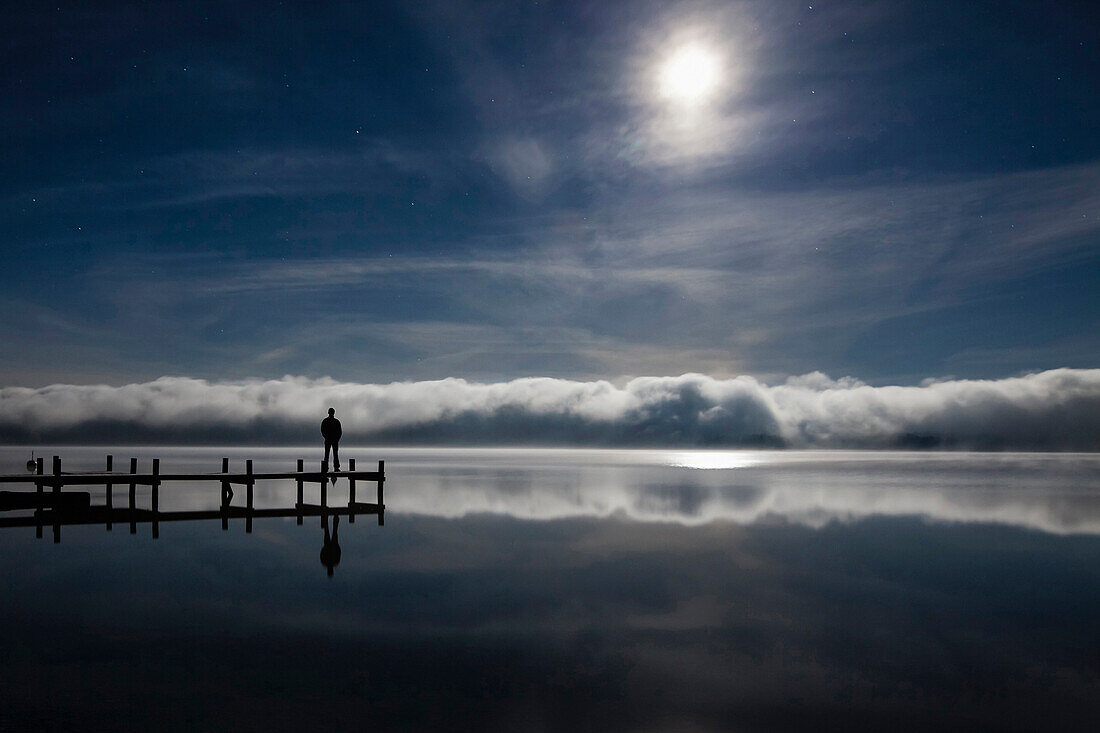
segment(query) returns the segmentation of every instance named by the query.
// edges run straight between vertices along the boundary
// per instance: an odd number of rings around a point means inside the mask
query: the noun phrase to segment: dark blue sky
[[[589,378],[688,372],[773,378],[817,370],[879,382],[915,383],[929,376],[998,377],[1034,369],[1096,366],[1100,355],[1100,23],[1092,3],[986,2],[759,2],[244,3],[22,4],[6,8],[0,103],[0,220],[6,274],[0,300],[0,384],[37,386],[57,381],[121,383],[172,374],[218,379],[291,374],[366,382],[455,376],[491,380],[537,375]]]

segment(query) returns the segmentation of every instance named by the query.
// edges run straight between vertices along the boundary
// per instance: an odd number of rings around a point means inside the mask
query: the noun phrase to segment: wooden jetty
[[[53,456],[51,473],[46,473],[43,458],[37,458],[34,474],[0,475],[0,484],[33,484],[35,491],[0,491],[0,511],[34,509],[33,516],[0,517],[0,527],[36,527],[36,537],[42,538],[44,526],[52,526],[54,542],[60,542],[60,527],[68,525],[103,525],[110,531],[115,523],[128,524],[132,535],[139,523],[151,523],[153,539],[159,537],[159,523],[221,519],[223,530],[228,528],[229,518],[244,518],[246,532],[252,532],[253,518],[296,517],[300,526],[305,516],[347,516],[352,523],[358,514],[377,515],[379,525],[384,525],[385,461],[379,460],[376,471],[357,471],[355,459],[349,460],[347,471],[330,471],[323,461],[318,471],[306,471],[302,459],[297,460],[296,471],[255,473],[252,459],[245,460],[245,472],[229,472],[230,460],[223,457],[220,473],[160,473],[160,458],[152,459],[150,473],[138,473],[138,459],[131,457],[128,472],[114,472],[113,455],[106,456],[106,470],[101,472],[62,472],[60,456]],[[211,510],[161,511],[159,507],[160,485],[173,482],[208,482],[217,482],[221,493],[220,508]],[[254,487],[258,481],[294,480],[298,486],[294,507],[257,509],[254,505]],[[327,500],[328,484],[342,478],[348,480],[348,501],[346,506],[329,506]],[[356,500],[357,481],[376,483],[377,500],[373,504]],[[105,486],[104,505],[92,505],[90,492],[62,490],[67,486],[99,486]],[[114,507],[114,489],[116,485],[128,486],[128,501],[125,507]],[[319,504],[306,503],[304,495],[306,484],[319,484]],[[138,508],[137,503],[137,486],[149,486],[149,508]],[[234,485],[246,488],[244,506],[233,505]]]

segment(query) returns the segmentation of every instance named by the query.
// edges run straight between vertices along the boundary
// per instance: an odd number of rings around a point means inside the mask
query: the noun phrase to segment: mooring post
[[[252,459],[246,459],[247,502],[246,533],[251,533],[253,525],[254,493],[254,482],[252,478],[253,470],[253,463]]]
[[[107,511],[106,518],[106,530],[111,532],[112,528],[111,514],[113,507],[113,482],[107,481],[105,485],[105,506]],[[113,455],[106,455],[106,471],[110,474],[113,470]]]
[[[379,526],[384,526],[384,513],[383,488],[385,479],[384,470],[384,460],[379,460],[378,465],[377,494],[378,516],[378,522]]]
[[[59,512],[60,510],[61,477],[61,458],[58,456],[53,456],[53,474],[54,480],[52,493],[54,498],[54,503],[52,509],[52,513],[55,520],[53,527],[53,539],[54,543],[60,543],[61,537],[61,529]]]
[[[297,479],[297,500],[296,504],[297,514],[297,525],[303,525],[303,520],[304,486],[304,481],[301,475],[304,471],[304,459],[297,459],[296,469],[299,475]]]
[[[159,507],[159,487],[160,459],[155,457],[152,462],[151,501],[151,508],[153,513],[152,522],[152,535],[153,539],[159,538],[159,523],[158,519]]]
[[[40,540],[43,536],[42,515],[43,509],[44,487],[42,480],[36,480],[37,503],[38,507],[35,512],[37,520],[36,529],[36,538]],[[44,475],[44,459],[40,457],[36,459],[36,474],[40,477]]]
[[[354,458],[348,460],[349,470],[352,474],[349,478],[349,500],[348,505],[349,511],[349,515],[348,519],[349,523],[354,523],[355,519],[355,511],[354,506],[356,498],[356,481],[354,475],[356,468],[356,463]]]
[[[136,534],[137,529],[136,520],[136,484],[132,482],[129,485],[129,494],[130,534]],[[130,458],[130,475],[137,474],[138,464],[138,458]]]
[[[232,492],[230,484],[226,479],[221,482],[221,498],[222,520],[222,531],[228,530],[228,523],[229,505],[232,499]],[[229,457],[222,457],[221,470],[223,474],[228,474],[229,470]]]

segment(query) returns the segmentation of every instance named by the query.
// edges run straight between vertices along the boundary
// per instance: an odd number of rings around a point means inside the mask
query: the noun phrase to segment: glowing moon
[[[721,80],[721,63],[717,53],[700,44],[694,43],[680,47],[668,56],[658,70],[658,85],[661,96],[667,100],[684,104],[697,104],[711,97],[717,89]]]

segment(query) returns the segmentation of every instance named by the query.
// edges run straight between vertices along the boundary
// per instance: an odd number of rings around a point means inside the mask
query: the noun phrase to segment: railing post
[[[54,499],[52,511],[54,517],[53,532],[53,539],[54,543],[60,543],[61,537],[61,530],[59,510],[60,506],[61,480],[61,458],[58,456],[53,456],[53,474],[54,480],[52,492]]]
[[[106,522],[106,530],[111,532],[112,528],[111,513],[113,509],[113,482],[107,481],[105,487],[105,507],[107,511]],[[113,470],[113,455],[106,455],[106,471],[110,474]]]
[[[36,490],[38,502],[38,507],[35,512],[35,514],[38,520],[36,526],[36,538],[41,539],[43,535],[42,516],[43,511],[44,487],[42,480],[36,480]],[[44,459],[40,457],[36,459],[36,474],[40,477],[44,475]]]
[[[384,486],[385,476],[384,472],[385,466],[384,460],[379,460],[378,465],[377,494],[378,516],[378,522],[379,526],[384,526]]]
[[[253,470],[253,463],[252,459],[247,459],[246,462],[247,509],[246,524],[246,533],[251,533],[253,526],[254,492],[254,482],[252,478]]]
[[[136,534],[137,529],[136,522],[136,484],[132,481],[129,485],[129,494],[130,534]],[[130,475],[137,474],[138,464],[138,458],[130,458]]]
[[[222,518],[221,522],[223,531],[228,530],[228,526],[229,506],[232,499],[232,490],[229,481],[224,479],[221,483],[221,502]],[[229,470],[229,457],[223,457],[221,467],[222,474],[228,474]]]
[[[354,475],[356,468],[356,463],[354,458],[348,460],[349,470],[352,474],[349,478],[349,515],[348,519],[349,523],[354,523],[355,519],[355,508],[354,506],[356,498],[356,481]]]
[[[303,520],[304,486],[304,481],[301,475],[304,471],[304,459],[297,459],[296,470],[299,475],[297,479],[297,500],[296,504],[297,514],[297,525],[303,525]]]
[[[153,539],[159,538],[159,523],[158,519],[159,509],[159,487],[160,459],[155,457],[152,461],[151,503],[151,508],[153,513],[152,522],[152,535]]]

